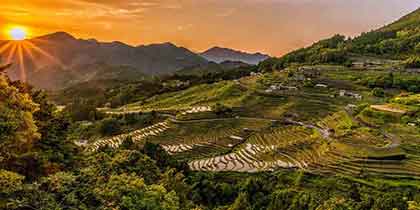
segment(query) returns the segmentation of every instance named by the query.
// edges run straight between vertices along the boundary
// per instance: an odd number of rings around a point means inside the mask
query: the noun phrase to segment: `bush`
[[[374,88],[372,91],[372,95],[378,97],[384,97],[385,94],[384,89],[380,88]]]
[[[107,136],[109,135],[113,135],[118,133],[121,132],[121,125],[119,121],[117,119],[113,118],[108,118],[101,121],[99,127],[99,132],[103,135]]]
[[[416,56],[415,56],[408,58],[404,63],[405,67],[408,68],[420,68],[420,57]]]
[[[306,87],[314,87],[315,85],[313,81],[311,80],[305,80],[303,86]]]
[[[214,107],[214,111],[217,115],[222,116],[227,116],[231,114],[232,113],[232,109],[231,108],[226,106],[219,103],[217,103]]]

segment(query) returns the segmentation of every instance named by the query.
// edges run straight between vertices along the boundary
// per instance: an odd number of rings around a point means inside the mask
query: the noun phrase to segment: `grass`
[[[417,178],[420,173],[419,160],[420,129],[401,124],[400,115],[371,109],[370,105],[387,103],[397,107],[407,109],[409,113],[416,112],[418,95],[398,96],[400,90],[393,90],[394,99],[373,97],[370,89],[360,84],[363,78],[388,75],[388,71],[372,70],[354,70],[343,67],[331,66],[321,66],[321,76],[313,79],[315,83],[327,84],[329,88],[312,88],[300,86],[294,94],[279,91],[274,93],[265,93],[265,89],[271,85],[288,82],[286,72],[266,73],[262,75],[245,77],[235,81],[223,81],[212,84],[203,84],[184,90],[155,96],[147,100],[125,106],[125,110],[171,110],[178,113],[176,121],[172,121],[166,131],[157,136],[149,136],[145,140],[161,144],[176,151],[179,146],[184,148],[172,154],[180,160],[195,161],[199,168],[211,171],[223,165],[227,157],[232,159],[235,170],[242,171],[257,169],[271,170],[279,167],[278,161],[282,161],[302,168],[307,171],[322,174],[341,174],[358,179],[362,177],[387,178],[391,179],[412,177]],[[180,115],[180,111],[199,106],[211,106],[219,103],[232,108],[232,112],[226,115],[218,115],[212,111]],[[328,140],[323,138],[317,130],[296,126],[284,125],[280,123],[285,117],[333,131]],[[348,97],[333,96],[343,89],[363,95],[363,100],[358,100]],[[347,113],[345,108],[350,104],[366,104],[366,109]],[[392,148],[386,148],[394,143],[384,133],[395,135],[402,143]],[[404,76],[414,76],[406,73],[395,73]]]

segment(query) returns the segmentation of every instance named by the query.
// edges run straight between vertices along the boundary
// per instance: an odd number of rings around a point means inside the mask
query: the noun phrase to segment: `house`
[[[298,72],[300,72],[306,77],[313,78],[317,77],[321,75],[320,69],[316,67],[303,66],[298,68]]]
[[[349,109],[353,109],[357,108],[357,106],[353,104],[349,104],[345,107]]]
[[[357,109],[357,106],[353,104],[348,104],[345,108],[345,110],[349,111],[347,112],[352,112]]]
[[[231,135],[233,136],[228,137],[234,140],[236,140],[243,141],[244,139],[244,138],[237,136]]]
[[[293,86],[284,86],[280,85],[281,90],[282,89],[293,90],[298,90],[298,88]]]
[[[328,86],[324,84],[316,84],[315,87],[322,88],[328,88]]]
[[[357,93],[355,93],[348,91],[344,90],[340,90],[339,93],[340,96],[343,97],[349,97],[354,98],[360,100],[364,97],[363,96]]]
[[[293,86],[286,86],[279,84],[277,85],[270,85],[270,87],[264,91],[267,93],[271,93],[278,90],[298,90],[298,88]]]
[[[251,71],[250,76],[259,76],[263,74],[259,72],[255,73],[257,72],[252,72]]]
[[[80,147],[84,147],[88,145],[88,141],[86,140],[80,140],[78,141],[74,141],[74,145],[75,144]]]

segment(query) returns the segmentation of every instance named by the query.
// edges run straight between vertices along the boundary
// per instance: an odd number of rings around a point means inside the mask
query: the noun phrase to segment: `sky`
[[[24,26],[28,28],[32,37],[59,31],[65,31],[79,38],[94,38],[101,41],[121,41],[131,45],[136,45],[169,42],[200,52],[214,46],[227,47],[252,52],[260,52],[267,53],[273,56],[279,56],[292,50],[306,46],[316,41],[338,33],[351,36],[383,26],[420,7],[420,0],[1,0],[0,9],[0,29],[10,28],[10,26]],[[6,39],[5,35],[1,32],[0,39]]]

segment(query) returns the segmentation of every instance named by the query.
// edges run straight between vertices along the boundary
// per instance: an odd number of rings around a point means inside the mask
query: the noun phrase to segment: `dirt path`
[[[405,110],[399,109],[392,107],[391,107],[387,105],[371,105],[370,107],[376,110],[389,112],[394,113],[404,114],[408,112]]]

